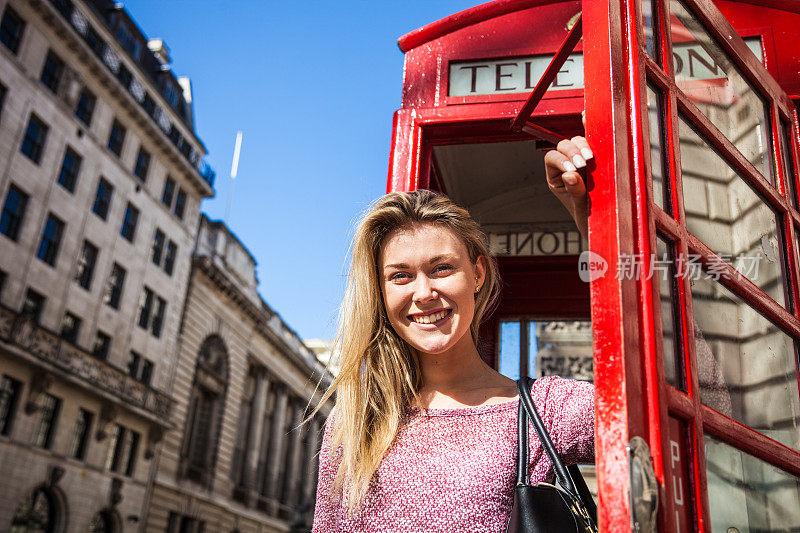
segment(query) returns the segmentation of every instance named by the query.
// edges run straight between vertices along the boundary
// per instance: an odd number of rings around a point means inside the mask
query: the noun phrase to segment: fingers
[[[558,143],[557,147],[557,151],[567,156],[576,168],[576,169],[585,168],[587,159],[593,158],[593,154],[585,138],[577,136],[569,140],[565,139]]]

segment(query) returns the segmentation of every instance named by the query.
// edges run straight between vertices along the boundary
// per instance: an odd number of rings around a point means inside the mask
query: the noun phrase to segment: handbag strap
[[[564,488],[576,498],[580,498],[574,481],[561,460],[536,408],[529,391],[531,380],[527,377],[523,377],[516,381],[520,399],[520,411],[524,411],[530,419],[540,441],[553,467],[557,479]],[[528,460],[524,464],[523,480],[528,481]],[[527,434],[527,422],[521,425]],[[527,456],[528,445],[526,437],[525,455]],[[522,448],[517,455],[522,457]],[[518,415],[518,425],[520,419],[523,415]],[[522,429],[518,429],[518,433],[522,434]],[[518,479],[520,474],[518,465]]]

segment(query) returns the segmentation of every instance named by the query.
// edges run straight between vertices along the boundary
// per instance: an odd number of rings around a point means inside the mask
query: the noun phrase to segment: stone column
[[[269,386],[266,370],[262,367],[257,369],[255,374],[256,384],[249,419],[248,437],[243,462],[242,486],[247,490],[247,506],[253,506],[257,496],[256,475],[258,467],[260,444]]]
[[[303,483],[302,495],[301,502],[313,500],[316,490],[315,481],[316,471],[318,467],[317,455],[319,451],[320,425],[319,419],[315,418],[309,422],[309,435],[306,461],[309,465],[306,470],[306,474]]]
[[[294,508],[298,505],[298,493],[302,483],[302,467],[301,463],[303,448],[303,440],[304,432],[307,428],[299,427],[302,422],[304,409],[300,401],[295,401],[293,407],[294,413],[290,436],[291,447],[289,451],[288,462],[288,468],[286,474],[287,480],[286,487],[287,487],[285,499],[287,505]]]
[[[267,491],[268,497],[274,500],[279,500],[280,489],[277,485],[283,465],[281,465],[286,438],[286,433],[285,429],[287,413],[288,392],[285,388],[281,388],[277,393],[277,395],[273,417],[273,425],[270,439],[271,443],[269,451],[267,474]],[[273,517],[277,512],[277,505],[273,504],[271,507]]]

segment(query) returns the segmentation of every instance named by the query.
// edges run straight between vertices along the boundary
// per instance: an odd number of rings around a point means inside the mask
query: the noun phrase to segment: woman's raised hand
[[[550,189],[570,213],[577,225],[579,230],[584,237],[588,237],[588,198],[586,192],[586,186],[579,169],[586,168],[587,160],[593,159],[593,154],[586,139],[580,135],[569,139],[565,139],[559,142],[555,150],[548,151],[544,158],[548,185]]]

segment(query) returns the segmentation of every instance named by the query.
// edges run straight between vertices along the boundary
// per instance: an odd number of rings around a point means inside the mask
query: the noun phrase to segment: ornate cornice
[[[156,426],[168,427],[172,409],[172,401],[167,395],[140,382],[104,361],[98,360],[87,352],[63,340],[53,333],[36,324],[33,320],[4,307],[0,307],[0,347],[4,353],[16,356],[37,366],[41,369],[53,375],[66,377],[74,383],[89,391],[138,414]]]

